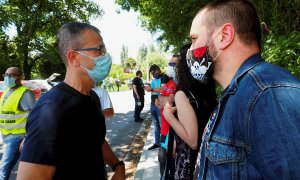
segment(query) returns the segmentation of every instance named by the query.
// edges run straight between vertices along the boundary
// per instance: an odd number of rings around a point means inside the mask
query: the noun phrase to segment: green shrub
[[[263,48],[263,52],[262,54],[265,60],[269,62],[280,66],[286,69],[292,73],[292,74],[298,78],[300,78],[300,32],[292,32],[282,36],[271,35],[267,37]]]

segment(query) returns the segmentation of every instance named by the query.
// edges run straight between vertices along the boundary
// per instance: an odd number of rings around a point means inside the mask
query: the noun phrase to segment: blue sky
[[[123,44],[128,46],[129,54],[128,52],[129,57],[137,58],[137,53],[139,48],[143,44],[147,45],[151,40],[151,34],[147,31],[142,29],[139,22],[138,17],[139,13],[131,11],[130,12],[124,11],[120,8],[120,6],[115,4],[113,0],[94,0],[104,11],[104,15],[100,18],[90,20],[91,24],[97,27],[101,32],[105,44],[107,48],[107,52],[111,54],[114,64],[120,64],[120,55],[121,49]],[[118,15],[117,10],[121,11]]]

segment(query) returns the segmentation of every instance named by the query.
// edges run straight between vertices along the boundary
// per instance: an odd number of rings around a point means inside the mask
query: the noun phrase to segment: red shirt
[[[170,80],[163,88],[161,92],[161,95],[165,96],[169,96],[171,94],[175,94],[176,90],[176,83],[172,80]],[[162,122],[161,129],[160,133],[165,136],[167,136],[169,129],[169,124],[167,120],[165,118],[163,114],[164,108],[161,108],[161,120]]]

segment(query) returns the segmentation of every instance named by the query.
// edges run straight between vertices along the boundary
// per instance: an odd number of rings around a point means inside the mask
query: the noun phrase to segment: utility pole
[[[146,62],[147,63],[146,68],[147,78],[147,82],[149,82],[149,67],[150,53],[150,44],[148,40],[147,53],[147,55]]]

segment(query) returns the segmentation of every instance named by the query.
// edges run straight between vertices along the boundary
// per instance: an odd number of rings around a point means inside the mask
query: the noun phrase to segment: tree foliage
[[[125,62],[128,58],[128,47],[124,45],[122,45],[122,47],[120,55],[121,64],[125,69]]]
[[[126,72],[127,72],[131,73],[133,69],[134,70],[136,67],[136,60],[134,58],[130,57],[127,59],[126,58],[125,65]]]
[[[145,62],[146,62],[147,58],[146,60],[147,57],[148,49],[146,45],[144,44],[139,48],[138,52],[137,63],[137,69],[140,69],[141,68],[141,64]]]
[[[209,1],[207,0],[172,0],[168,1],[154,0],[145,0],[141,1],[133,0],[115,0],[124,10],[128,10],[132,9],[141,13],[140,19],[143,27],[144,27],[152,33],[159,32],[160,36],[158,40],[163,42],[166,45],[174,45],[177,49],[188,42],[189,29],[194,16],[201,7]]]
[[[297,77],[300,78],[300,33],[298,32],[293,32],[288,34],[280,36],[270,35],[270,36],[267,40],[264,47],[263,55],[267,60],[268,61],[274,64],[276,64],[287,69],[288,70]]]
[[[56,39],[56,34],[59,27],[64,23],[74,21],[88,22],[89,18],[103,15],[102,14],[102,9],[93,2],[86,0],[70,0],[66,1],[62,0],[57,0],[53,1],[49,0],[29,0],[25,1],[13,0],[2,0],[0,3],[0,10],[1,14],[0,21],[0,42],[2,46],[0,50],[0,54],[3,55],[1,61],[1,70],[2,72],[11,65],[20,67],[23,71],[26,79],[30,79],[32,75],[32,72],[38,76],[47,77],[55,71],[64,71],[64,67],[57,52]],[[16,28],[16,33],[11,41],[8,36],[10,28]]]
[[[288,0],[284,1],[272,0],[250,0],[256,7],[261,20],[267,26],[263,26],[264,32],[269,31],[269,33],[264,34],[264,55],[266,59],[270,59],[271,62],[280,65],[289,70],[294,74],[299,77],[298,73],[300,68],[299,61],[300,52],[299,51],[299,41],[295,40],[299,38],[300,22],[300,0]],[[203,6],[212,1],[213,0],[172,0],[168,1],[154,0],[145,0],[141,1],[133,0],[115,0],[124,10],[128,10],[132,9],[141,13],[140,19],[142,23],[142,26],[151,32],[160,34],[159,41],[162,41],[165,46],[174,45],[174,53],[183,45],[190,42],[188,36],[192,20],[196,14]],[[273,58],[281,58],[276,60]]]

